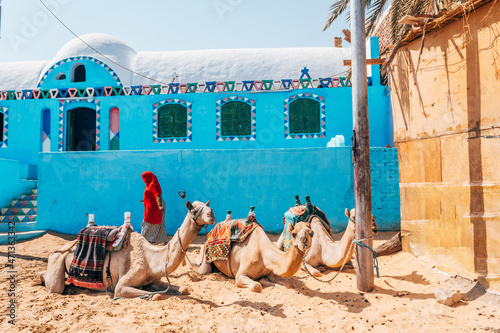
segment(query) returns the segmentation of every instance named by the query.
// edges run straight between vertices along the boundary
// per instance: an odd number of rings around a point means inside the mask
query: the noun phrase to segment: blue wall
[[[8,207],[13,199],[19,199],[21,194],[27,193],[30,188],[36,187],[36,182],[23,180],[23,178],[27,178],[27,172],[20,163],[20,161],[0,159],[0,208]]]
[[[352,99],[350,86],[338,88],[322,88],[250,93],[236,92],[232,94],[224,93],[203,93],[159,95],[148,95],[97,97],[100,102],[101,116],[100,138],[101,150],[109,150],[109,112],[112,107],[118,107],[120,111],[120,150],[205,149],[245,149],[325,147],[330,138],[339,134],[344,136],[348,145],[352,134]],[[37,155],[41,150],[42,109],[48,108],[51,112],[51,151],[58,151],[59,110],[60,104],[59,99],[33,99],[29,100],[10,100],[0,101],[0,106],[9,107],[9,142],[7,148],[0,148],[0,158],[14,159],[26,164],[37,165]],[[284,100],[295,94],[309,92],[325,98],[326,114],[326,137],[315,139],[284,139]],[[243,96],[256,101],[257,122],[256,127],[257,141],[216,141],[216,101],[229,96]],[[152,122],[153,104],[169,98],[179,98],[192,103],[193,127],[192,142],[176,143],[152,143]],[[386,86],[369,86],[370,143],[372,147],[384,147],[388,144],[392,144],[390,137],[391,128],[389,124],[389,100]],[[65,118],[67,110],[76,107],[90,104],[76,101],[64,104]]]
[[[142,199],[144,187],[140,174],[147,170],[154,172],[159,179],[167,206],[167,232],[172,235],[180,225],[186,214],[185,201],[180,199],[176,193],[180,190],[187,191],[187,199],[203,201],[209,200],[218,221],[224,219],[226,210],[232,210],[234,218],[246,216],[251,205],[255,205],[257,218],[267,231],[281,232],[283,213],[294,205],[294,195],[299,194],[304,202],[304,195],[310,195],[313,202],[327,214],[335,231],[342,231],[348,223],[343,209],[353,207],[354,202],[352,169],[350,148],[342,148],[209,150],[119,151],[81,153],[77,152],[59,153],[41,153],[39,160],[39,175],[38,218],[39,228],[75,234],[86,225],[85,213],[95,213],[96,223],[103,225],[117,225],[123,223],[123,213],[131,210],[133,227],[139,231],[143,213]],[[381,230],[399,230],[399,181],[397,171],[397,149],[378,148],[372,150],[372,162],[374,167],[373,198],[373,209]]]

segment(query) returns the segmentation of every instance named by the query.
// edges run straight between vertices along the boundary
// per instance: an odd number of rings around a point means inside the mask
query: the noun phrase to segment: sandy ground
[[[293,277],[302,285],[294,289],[266,287],[260,295],[235,287],[234,281],[218,273],[200,277],[187,266],[180,266],[171,276],[172,283],[191,287],[191,295],[175,296],[157,302],[138,299],[122,299],[112,303],[110,293],[98,293],[74,287],[66,287],[74,295],[61,295],[49,294],[39,282],[37,273],[45,269],[48,255],[73,237],[59,234],[50,233],[38,238],[18,243],[16,247],[17,257],[15,262],[17,273],[16,299],[17,303],[16,322],[15,326],[8,323],[9,318],[5,315],[9,302],[7,276],[4,265],[7,261],[7,246],[0,246],[0,256],[2,260],[2,272],[0,276],[0,301],[1,307],[0,332],[262,332],[492,332],[500,332],[500,309],[498,299],[490,296],[477,297],[450,307],[438,304],[434,298],[435,289],[448,286],[448,277],[430,268],[428,263],[422,262],[409,253],[400,253],[379,258],[381,277],[375,279],[375,290],[370,293],[362,293],[356,290],[356,276],[353,267],[345,269],[330,283],[320,283],[301,270]],[[205,238],[199,235],[189,248],[189,257],[194,260]],[[381,233],[376,237],[375,246],[380,244],[394,233]],[[322,279],[332,278],[336,271],[326,270]],[[275,241],[278,236],[269,236]]]

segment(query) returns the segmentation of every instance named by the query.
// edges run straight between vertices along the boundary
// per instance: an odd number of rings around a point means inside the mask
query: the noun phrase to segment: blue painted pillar
[[[375,37],[370,37],[370,55],[371,59],[374,59],[379,58],[380,54],[379,53],[379,37],[377,36],[373,36]],[[371,67],[372,79],[372,85],[375,86],[380,85],[380,65],[372,65]]]

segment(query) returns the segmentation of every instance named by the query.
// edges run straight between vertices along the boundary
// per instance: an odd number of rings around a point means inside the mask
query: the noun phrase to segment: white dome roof
[[[33,89],[52,66],[67,58],[86,56],[96,58],[110,67],[118,76],[124,86],[159,83],[144,77],[146,76],[165,83],[172,82],[172,77],[176,72],[178,82],[186,83],[212,81],[231,81],[296,79],[300,77],[302,68],[307,67],[312,78],[330,77],[339,75],[347,69],[341,61],[351,58],[351,48],[317,47],[262,49],[230,49],[152,52],[137,52],[118,38],[103,33],[92,33],[73,39],[64,45],[51,61],[30,63],[28,68],[23,68],[28,63],[0,63],[0,87],[12,89]],[[135,76],[132,71],[141,74]]]
[[[110,35],[99,33],[84,34],[78,38],[74,38],[63,46],[53,59],[55,62],[69,57],[80,56],[90,56],[101,59],[105,61],[100,53],[114,60],[121,64],[124,63],[128,63],[133,60],[137,53],[136,51],[119,39]],[[84,43],[86,43],[92,47],[91,48]],[[99,52],[94,51],[92,48],[93,48]]]
[[[67,58],[81,56],[89,56],[101,60],[115,70],[118,75],[126,81],[129,81],[130,73],[116,64],[129,68],[134,64],[137,52],[121,40],[111,35],[100,33],[92,33],[83,35],[73,39],[64,45],[55,56],[45,67],[39,75],[42,75],[53,65],[59,61]]]

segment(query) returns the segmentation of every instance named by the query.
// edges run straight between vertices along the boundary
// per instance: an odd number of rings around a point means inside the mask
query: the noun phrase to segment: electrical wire
[[[155,79],[134,71],[126,67],[115,61],[103,54],[86,42],[75,33],[63,22],[55,15],[43,1],[44,0],[40,0],[41,3],[66,29],[83,43],[95,52],[97,53],[107,60],[125,70],[130,72],[131,73],[142,77],[149,80],[168,86],[168,83]]]
[[[88,47],[98,54],[112,63],[129,72],[135,75],[137,75],[149,80],[159,83],[163,85],[168,86],[169,84],[147,76],[140,73],[134,71],[124,66],[110,58],[105,55],[89,44],[85,41],[68,27],[62,20],[57,17],[43,1],[44,0],[39,0],[41,3],[50,13],[55,18],[73,35]],[[331,78],[340,76],[342,74],[348,74],[350,70],[347,70],[324,78]]]

